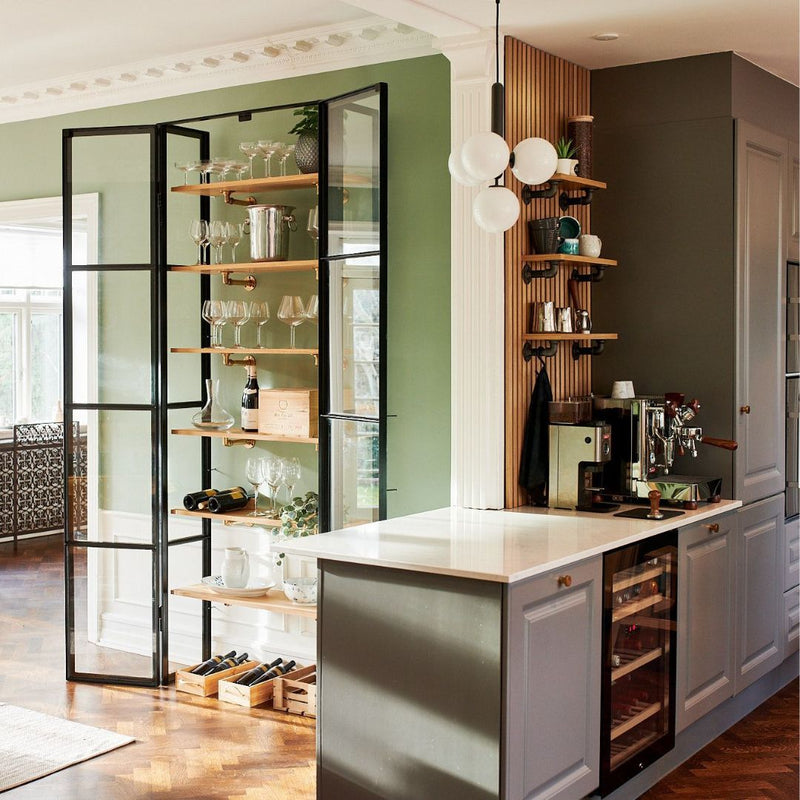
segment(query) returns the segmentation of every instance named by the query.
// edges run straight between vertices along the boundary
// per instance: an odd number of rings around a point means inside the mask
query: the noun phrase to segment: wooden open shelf
[[[293,437],[263,434],[257,432],[245,431],[238,428],[232,428],[222,431],[201,430],[194,428],[176,429],[171,430],[172,435],[199,436],[227,439],[231,441],[247,441],[245,440],[309,444],[318,445],[319,439],[315,437]]]
[[[568,175],[556,173],[549,179],[548,183],[558,183],[560,188],[567,191],[587,188],[596,189],[607,189],[607,183],[574,175]]]
[[[169,271],[204,274],[243,273],[273,273],[316,271],[318,267],[318,260],[308,260],[249,262],[232,263],[208,265],[176,265],[168,267]]]
[[[316,620],[317,614],[317,605],[297,604],[288,599],[284,593],[275,589],[271,590],[268,594],[260,597],[230,597],[221,595],[202,584],[196,584],[183,587],[178,587],[171,590],[171,594],[178,596],[188,597],[231,606],[241,606],[305,617]]]
[[[228,355],[304,355],[317,357],[319,353],[318,349],[300,348],[269,348],[247,347],[232,348],[212,347],[172,347],[169,352],[174,353],[213,354]]]
[[[592,331],[588,333],[539,332],[535,333],[523,334],[521,339],[531,341],[569,341],[592,340],[617,340],[620,334],[614,333],[601,333]]]
[[[562,253],[554,253],[552,254],[523,254],[521,257],[522,261],[534,263],[542,263],[559,262],[563,264],[593,265],[607,267],[617,267],[619,263],[615,260],[603,258],[577,255]]]
[[[169,513],[179,516],[209,519],[218,522],[248,526],[270,527],[275,528],[279,527],[281,523],[279,519],[274,519],[261,516],[257,517],[249,516],[254,507],[252,500],[245,508],[239,510],[220,513],[214,513],[207,511],[189,511],[183,508],[173,508]]]
[[[221,196],[227,192],[246,193],[254,193],[315,187],[318,182],[318,173],[307,173],[291,175],[238,180],[220,181],[208,183],[179,185],[171,187],[172,192],[201,196]]]

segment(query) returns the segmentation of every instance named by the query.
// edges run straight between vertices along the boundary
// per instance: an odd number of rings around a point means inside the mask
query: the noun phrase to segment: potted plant
[[[294,155],[300,172],[305,173],[317,172],[319,164],[319,154],[318,131],[319,123],[318,116],[319,110],[317,105],[309,105],[294,110],[293,115],[300,118],[289,132],[290,135],[297,134],[299,138],[297,142]]]
[[[573,141],[562,136],[555,146],[557,157],[558,158],[556,172],[560,174],[571,175],[575,175],[578,160],[573,158],[576,151]]]
[[[275,538],[278,541],[318,534],[318,521],[319,499],[317,493],[310,491],[303,497],[295,497],[287,504],[281,507],[279,512],[280,526],[276,531]],[[285,553],[279,553],[276,562],[277,567],[281,565],[285,557]]]

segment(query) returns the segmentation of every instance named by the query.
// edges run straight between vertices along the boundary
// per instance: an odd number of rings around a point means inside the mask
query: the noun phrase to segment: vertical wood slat
[[[526,364],[522,356],[522,334],[527,331],[529,303],[551,299],[558,306],[569,306],[567,283],[572,268],[563,265],[554,279],[534,279],[527,287],[521,278],[522,256],[528,252],[527,220],[565,214],[576,217],[585,233],[590,231],[590,206],[573,206],[566,212],[560,212],[557,197],[546,199],[534,199],[527,207],[523,203],[519,222],[505,234],[505,384],[505,505],[508,509],[528,503],[527,493],[517,484],[522,441],[531,393],[539,361],[535,358]],[[589,71],[507,36],[504,42],[505,65],[504,69],[506,137],[511,146],[528,137],[537,136],[555,142],[566,133],[568,116],[590,113]],[[557,355],[547,360],[547,368],[555,400],[589,394],[591,389],[591,356],[573,360],[569,343],[560,343]],[[591,312],[591,283],[580,283],[579,296],[582,306]],[[520,199],[523,186],[507,169],[504,182]]]

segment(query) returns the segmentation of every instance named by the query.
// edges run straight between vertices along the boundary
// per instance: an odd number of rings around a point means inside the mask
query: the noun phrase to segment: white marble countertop
[[[740,507],[741,501],[723,500],[663,521],[620,518],[612,515],[527,507],[511,510],[477,510],[449,507],[362,525],[309,537],[281,541],[273,545],[274,550],[286,553],[353,563],[510,583],[565,566],[656,534],[705,520]]]

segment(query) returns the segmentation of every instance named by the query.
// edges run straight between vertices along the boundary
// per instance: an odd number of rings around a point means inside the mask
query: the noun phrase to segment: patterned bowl
[[[298,604],[316,604],[317,600],[317,577],[297,577],[295,578],[288,578],[283,581],[284,592],[291,601]]]

